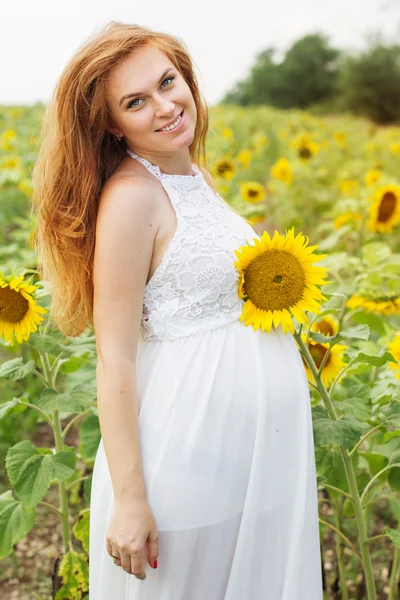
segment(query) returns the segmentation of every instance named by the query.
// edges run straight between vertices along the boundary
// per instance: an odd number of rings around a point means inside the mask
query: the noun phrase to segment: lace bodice
[[[237,260],[234,250],[255,237],[259,237],[247,221],[234,212],[229,206],[207,183],[202,173],[192,165],[194,175],[165,174],[158,167],[128,149],[128,154],[137,160],[159,179],[168,195],[177,217],[177,228],[160,264],[145,287],[141,325],[141,341],[179,338],[205,330],[228,324],[238,319],[242,311],[244,300],[238,297],[238,272],[233,262]]]

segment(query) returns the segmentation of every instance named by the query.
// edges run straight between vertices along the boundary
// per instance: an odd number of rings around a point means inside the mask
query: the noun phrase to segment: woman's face
[[[192,143],[197,120],[196,106],[190,89],[181,75],[164,53],[151,46],[146,46],[137,50],[110,71],[106,84],[107,104],[110,111],[114,126],[110,131],[123,136],[129,148],[136,153],[162,153],[185,149]],[[176,131],[164,134],[157,131],[176,119],[183,110],[183,121]]]

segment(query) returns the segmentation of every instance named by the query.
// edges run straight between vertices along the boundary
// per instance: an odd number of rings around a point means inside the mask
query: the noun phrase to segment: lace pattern
[[[129,151],[130,155],[146,166],[160,181],[168,195],[177,217],[177,228],[160,264],[145,287],[141,325],[141,341],[171,339],[183,337],[208,329],[226,325],[238,319],[242,311],[244,300],[238,297],[238,273],[234,263],[237,259],[234,251],[242,244],[258,236],[251,226],[228,206],[208,185],[200,171],[191,176],[163,174],[159,167]]]

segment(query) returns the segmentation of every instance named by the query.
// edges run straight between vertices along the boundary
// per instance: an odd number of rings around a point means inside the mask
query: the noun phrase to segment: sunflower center
[[[332,326],[329,322],[325,320],[321,320],[318,324],[318,328],[319,330],[323,335],[330,336],[334,335],[334,332]]]
[[[0,320],[10,323],[18,323],[24,318],[28,311],[29,305],[28,300],[18,292],[8,287],[0,288]]]
[[[392,215],[396,205],[397,198],[393,192],[386,192],[383,196],[380,203],[378,214],[378,220],[381,222],[386,222]]]
[[[245,273],[245,286],[246,294],[257,308],[269,311],[287,309],[301,300],[305,287],[305,276],[301,265],[294,255],[282,249],[272,249],[255,258],[247,267]]]
[[[320,344],[316,343],[318,344],[309,344],[309,351],[318,370],[326,353],[328,349]]]
[[[310,158],[311,154],[311,152],[309,148],[304,146],[299,149],[299,156],[302,158]]]

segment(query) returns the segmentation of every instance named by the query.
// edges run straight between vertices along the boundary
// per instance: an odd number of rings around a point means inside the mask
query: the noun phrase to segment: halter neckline
[[[194,171],[194,175],[169,174],[162,172],[159,166],[151,163],[151,162],[135,153],[128,148],[126,151],[131,157],[136,159],[146,167],[146,168],[160,179],[178,179],[183,182],[190,182],[199,183],[203,178],[203,174],[194,167],[192,162],[192,170]]]

